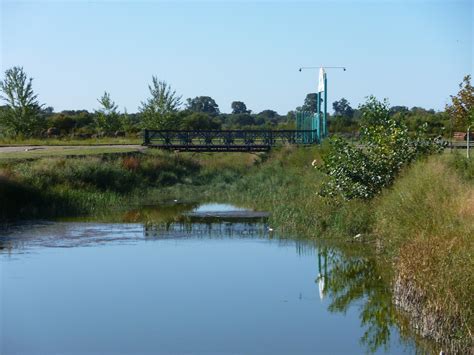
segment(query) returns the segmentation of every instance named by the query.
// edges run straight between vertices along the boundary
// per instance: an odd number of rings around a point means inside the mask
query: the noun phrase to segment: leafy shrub
[[[323,158],[324,163],[322,170],[331,178],[323,186],[320,194],[331,196],[341,195],[346,199],[360,198],[365,199],[370,199],[384,188],[392,184],[395,177],[404,166],[421,156],[441,151],[442,147],[433,140],[429,140],[421,130],[414,135],[409,135],[408,130],[404,123],[390,117],[388,101],[381,102],[371,95],[365,104],[360,108],[362,112],[361,141],[362,146],[358,147],[351,144],[346,140],[340,137],[331,138],[331,147],[328,152]]]

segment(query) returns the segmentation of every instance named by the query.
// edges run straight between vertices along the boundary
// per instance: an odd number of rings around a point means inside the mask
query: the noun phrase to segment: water
[[[251,214],[228,221],[204,220],[190,221],[181,215],[226,212],[230,217],[235,209],[230,206],[201,206],[149,208],[147,212],[136,211],[121,217],[141,221],[131,223],[84,222],[74,221],[34,223],[13,227],[0,234],[1,299],[0,316],[0,353],[5,354],[252,354],[356,354],[371,351],[378,353],[413,353],[416,349],[413,341],[400,335],[390,303],[390,295],[375,269],[375,264],[371,256],[345,255],[336,249],[282,238],[269,231],[265,221],[252,219]]]

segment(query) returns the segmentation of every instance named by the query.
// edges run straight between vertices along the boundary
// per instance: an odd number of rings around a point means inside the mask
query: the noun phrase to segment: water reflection
[[[129,211],[113,218],[116,223],[65,222],[48,222],[14,226],[4,233],[0,233],[0,253],[20,253],[36,248],[92,246],[98,244],[137,243],[141,241],[159,241],[189,239],[206,240],[213,239],[239,240],[244,239],[265,241],[284,247],[293,246],[299,256],[315,256],[313,280],[317,296],[330,312],[344,315],[357,309],[362,331],[359,335],[361,344],[369,352],[388,351],[392,335],[395,330],[398,339],[402,340],[409,352],[414,348],[413,340],[400,334],[397,314],[392,304],[389,284],[382,278],[374,255],[362,249],[356,252],[349,246],[350,252],[338,246],[319,245],[316,241],[295,240],[270,232],[264,215],[245,210],[228,208],[224,211],[216,205],[210,209],[192,205],[173,204],[165,208],[148,207]],[[225,218],[217,219],[215,213],[226,212]],[[397,346],[397,351],[405,351]]]
[[[319,271],[317,280],[319,284],[321,297],[326,293],[330,299],[330,304],[328,308],[331,312],[338,312],[345,313],[352,305],[360,305],[360,312],[359,316],[364,332],[361,338],[361,342],[366,345],[368,351],[373,352],[380,347],[389,345],[391,328],[396,326],[396,313],[391,301],[391,293],[389,285],[383,280],[374,258],[367,256],[353,256],[343,255],[342,251],[322,247],[318,253],[318,261]]]
[[[390,338],[394,328],[400,328],[398,322],[400,317],[393,305],[390,286],[388,282],[383,279],[374,256],[362,251],[355,256],[344,252],[341,248],[319,247],[315,241],[293,240],[270,234],[266,222],[256,223],[246,223],[240,222],[228,223],[191,223],[185,222],[158,224],[147,224],[145,228],[145,235],[150,238],[196,237],[215,238],[251,238],[272,239],[283,245],[290,243],[295,245],[298,255],[317,254],[317,274],[314,280],[318,287],[319,297],[322,302],[327,297],[329,301],[328,311],[345,314],[351,307],[359,307],[359,317],[363,331],[360,340],[368,352],[375,352],[379,349],[389,350]],[[406,335],[406,330],[403,335],[407,346],[413,346],[413,339]]]

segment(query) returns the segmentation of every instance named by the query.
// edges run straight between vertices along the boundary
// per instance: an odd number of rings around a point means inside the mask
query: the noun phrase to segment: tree
[[[294,111],[288,111],[287,116],[286,114],[287,120],[288,121],[296,121],[296,112]]]
[[[276,111],[267,109],[268,110],[264,110],[259,113],[258,112],[258,116],[263,117],[267,120],[270,120],[278,118],[279,115],[278,114]]]
[[[352,118],[354,114],[354,110],[353,109],[345,98],[342,98],[338,101],[333,102],[334,115],[343,117],[351,119]]]
[[[142,128],[153,129],[168,129],[175,128],[179,125],[177,112],[182,104],[181,97],[177,95],[175,90],[172,90],[170,86],[164,81],[159,81],[154,75],[152,78],[152,85],[148,86],[151,96],[146,101],[142,102],[139,108],[141,116],[141,124]]]
[[[244,102],[238,101],[234,101],[231,105],[232,110],[232,114],[250,114],[251,110],[247,110],[247,108]]]
[[[50,116],[54,114],[54,108],[50,106],[47,107],[42,110],[43,114],[47,115],[45,116]]]
[[[112,132],[120,129],[121,124],[120,123],[119,113],[117,110],[118,106],[112,100],[109,93],[105,91],[102,97],[98,101],[101,106],[98,110],[95,111],[95,126],[98,132],[102,133],[107,132]]]
[[[405,106],[392,106],[389,111],[391,115],[400,114],[405,114],[409,112],[410,110]]]
[[[316,113],[317,109],[317,94],[315,93],[308,93],[304,101],[304,103],[301,109],[303,110],[301,111],[312,113]]]
[[[216,130],[221,128],[221,123],[216,119],[206,114],[198,112],[194,112],[182,119],[181,127],[186,130]]]
[[[128,133],[132,131],[133,129],[133,123],[131,118],[129,114],[128,113],[126,108],[124,108],[124,112],[119,117],[120,126],[122,130]]]
[[[460,90],[456,96],[451,96],[452,101],[451,105],[446,105],[446,111],[450,116],[453,120],[456,125],[465,129],[469,127],[474,125],[474,87],[470,84],[471,76],[467,75],[459,85]]]
[[[324,162],[322,169],[328,176],[328,181],[323,185],[322,194],[332,196],[339,195],[346,199],[370,199],[380,192],[383,188],[391,185],[397,175],[403,167],[421,156],[441,152],[444,148],[433,140],[429,140],[421,129],[413,135],[408,133],[406,125],[401,121],[395,120],[389,113],[388,101],[381,102],[370,96],[366,103],[359,108],[362,112],[361,127],[361,143],[363,147],[354,146],[342,138],[336,136],[330,140],[331,147],[327,155],[323,158]]]
[[[21,134],[27,136],[37,134],[44,123],[41,113],[43,105],[40,105],[36,95],[33,90],[32,85],[32,78],[28,78],[22,67],[14,67],[6,70],[4,80],[0,81],[0,98],[6,103],[7,109],[3,111],[0,117],[0,123],[4,134],[8,135],[17,136]]]
[[[246,126],[253,125],[256,123],[254,117],[251,115],[247,113],[240,113],[242,114],[238,114],[232,115],[232,124],[236,126]]]
[[[212,116],[217,116],[219,113],[219,109],[217,104],[214,99],[208,96],[199,96],[192,99],[190,98],[187,99],[187,109],[194,112],[199,112],[208,114]]]

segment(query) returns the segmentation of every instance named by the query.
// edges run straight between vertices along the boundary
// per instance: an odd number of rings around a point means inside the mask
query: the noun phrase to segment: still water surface
[[[270,232],[262,216],[242,215],[244,211],[225,205],[205,205],[133,211],[126,216],[127,223],[65,221],[26,224],[12,227],[0,234],[0,354],[301,354],[358,354],[370,351],[395,354],[416,352],[413,342],[401,337],[393,322],[387,288],[380,280],[369,257],[346,257],[335,249],[319,248],[312,244],[279,238],[277,234]],[[180,215],[193,209],[193,215],[183,219]]]

